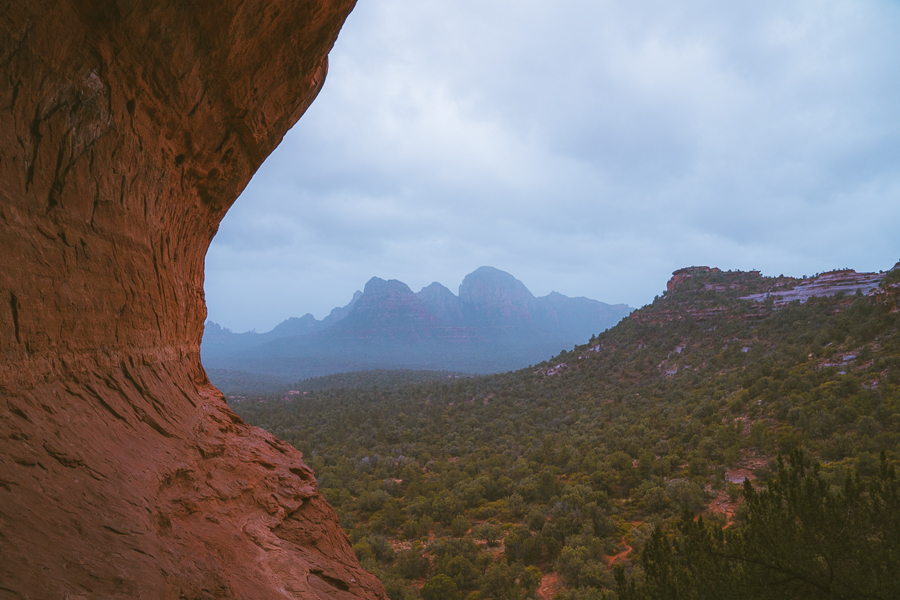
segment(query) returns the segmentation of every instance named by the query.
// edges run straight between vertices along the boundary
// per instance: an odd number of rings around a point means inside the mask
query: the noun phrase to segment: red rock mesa
[[[202,285],[205,253],[223,215],[262,162],[311,103],[324,82],[328,52],[355,0],[226,0],[187,2],[148,0],[16,0],[0,9],[0,598],[385,598],[381,583],[360,568],[332,510],[319,495],[313,475],[294,448],[237,419],[207,378],[198,358],[205,308]]]

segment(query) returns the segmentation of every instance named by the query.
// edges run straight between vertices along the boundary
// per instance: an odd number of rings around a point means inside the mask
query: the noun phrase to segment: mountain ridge
[[[521,281],[494,267],[481,267],[462,280],[458,297],[437,281],[415,293],[403,282],[372,277],[361,292],[357,291],[350,303],[319,322],[310,314],[285,320],[268,333],[234,333],[209,320],[201,349],[204,363],[215,381],[217,372],[227,370],[298,379],[346,371],[373,369],[418,368],[488,373],[518,368],[540,361],[562,348],[581,343],[624,318],[632,310],[625,304],[612,305],[581,297],[572,299],[556,292],[536,298]],[[220,379],[222,386],[236,391]]]

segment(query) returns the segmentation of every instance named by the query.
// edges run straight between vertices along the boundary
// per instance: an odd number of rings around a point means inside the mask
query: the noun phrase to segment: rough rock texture
[[[0,5],[0,598],[384,598],[380,582],[360,569],[332,510],[327,506],[299,452],[237,418],[209,382],[198,359],[205,309],[202,287],[205,252],[223,215],[264,159],[315,98],[325,79],[328,52],[355,0],[183,1],[159,0],[20,0]]]
[[[667,285],[664,304],[650,311],[636,311],[628,318],[647,324],[659,325],[686,318],[701,322],[724,317],[745,320],[762,319],[793,302],[806,303],[810,298],[843,295],[845,307],[853,302],[857,293],[876,298],[893,305],[900,286],[896,281],[900,278],[900,268],[896,266],[888,272],[859,273],[849,269],[832,271],[801,279],[782,275],[776,277],[762,276],[759,271],[727,271],[703,266],[685,268],[674,272]],[[749,301],[737,311],[733,302],[738,300]]]
[[[780,289],[741,297],[741,299],[759,302],[764,302],[771,297],[774,305],[783,305],[795,301],[805,303],[810,297],[828,297],[842,293],[848,295],[852,295],[858,292],[866,295],[877,291],[881,282],[885,277],[884,273],[858,273],[854,270],[850,269],[824,273],[811,278],[799,280],[797,284],[786,289]]]

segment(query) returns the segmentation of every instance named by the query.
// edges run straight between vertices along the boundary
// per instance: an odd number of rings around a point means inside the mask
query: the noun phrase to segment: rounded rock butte
[[[324,82],[328,52],[355,0],[305,0],[162,2],[158,0],[14,0],[0,8],[0,576],[0,598],[386,598],[379,580],[360,568],[333,511],[319,494],[312,473],[297,450],[235,417],[200,365],[199,348],[206,311],[202,285],[205,253],[223,215],[262,162],[311,103]]]

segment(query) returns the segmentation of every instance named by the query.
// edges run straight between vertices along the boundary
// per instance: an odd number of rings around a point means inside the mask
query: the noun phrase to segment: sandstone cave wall
[[[325,81],[328,52],[355,0],[270,1],[16,0],[0,7],[0,598],[381,598],[382,586],[359,567],[331,509],[318,494],[314,478],[296,450],[235,418],[200,366],[199,349],[205,313],[203,286],[204,255],[221,219],[254,172],[311,103]]]

